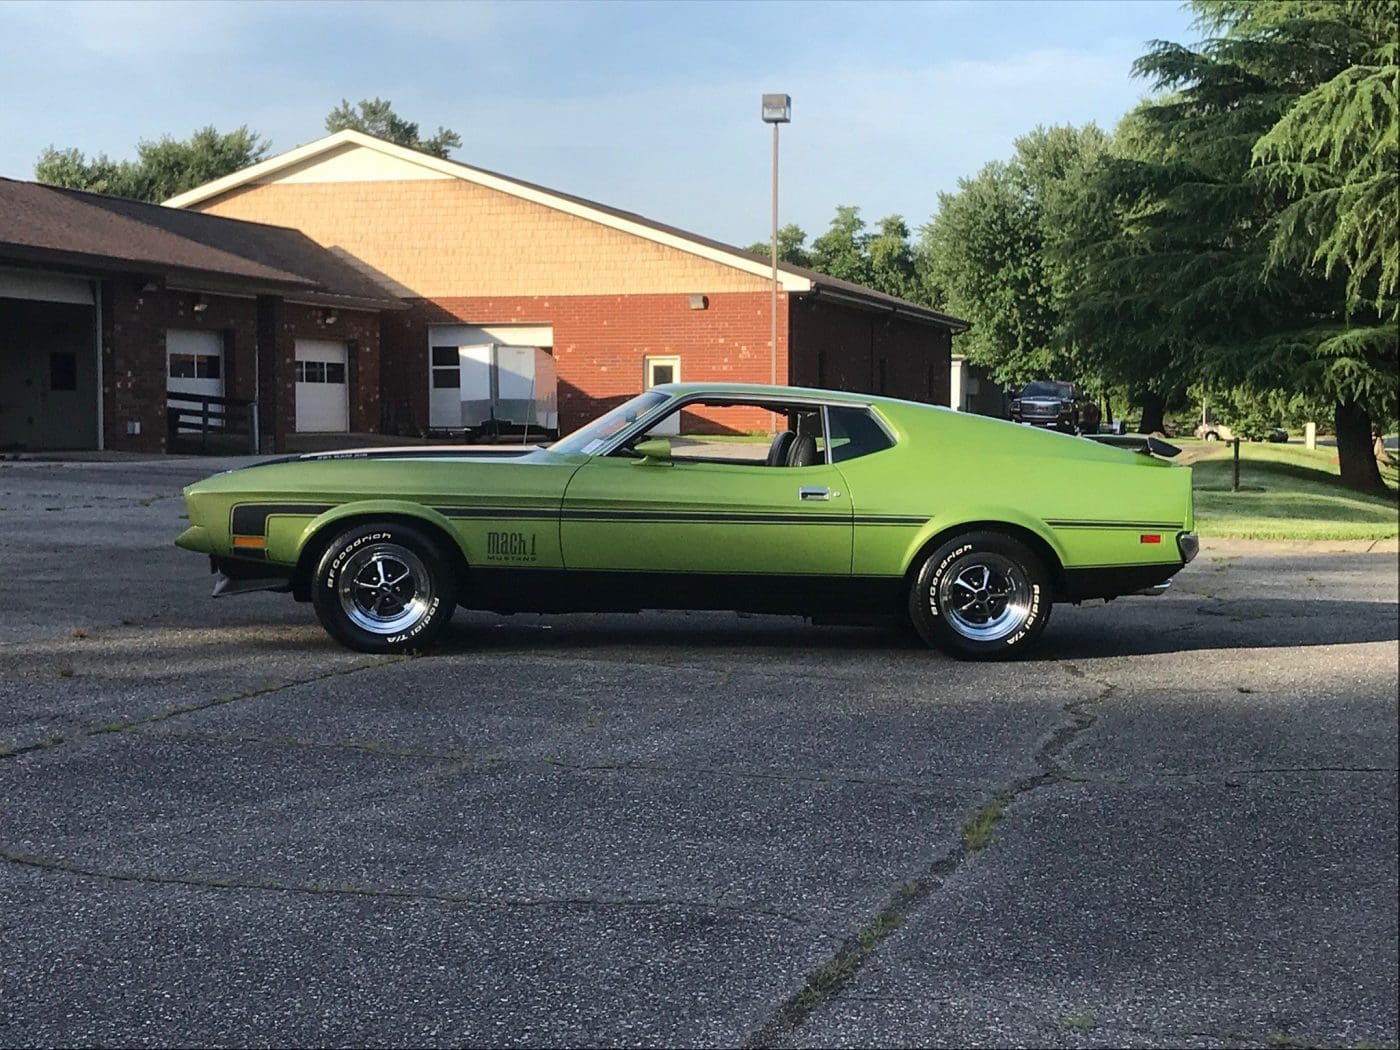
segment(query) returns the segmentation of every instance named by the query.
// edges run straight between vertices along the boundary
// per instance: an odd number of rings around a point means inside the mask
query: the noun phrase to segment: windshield
[[[616,434],[658,405],[667,400],[669,395],[653,390],[641,394],[620,405],[551,445],[550,450],[555,452],[591,455],[598,451],[610,437]]]
[[[1067,400],[1071,398],[1072,392],[1072,387],[1069,383],[1047,382],[1031,382],[1024,387],[1021,394],[1022,398],[1055,398]]]

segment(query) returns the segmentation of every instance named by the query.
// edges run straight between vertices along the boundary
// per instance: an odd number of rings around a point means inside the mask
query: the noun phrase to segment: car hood
[[[535,444],[529,445],[474,444],[470,445],[423,445],[342,449],[280,457],[253,466],[267,465],[271,463],[308,462],[354,459],[485,459],[520,456],[540,451],[546,446]]]

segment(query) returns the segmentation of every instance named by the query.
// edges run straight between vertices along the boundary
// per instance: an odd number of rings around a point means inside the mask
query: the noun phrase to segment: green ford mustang
[[[677,383],[648,390],[543,450],[424,447],[319,454],[279,460],[210,477],[185,489],[190,525],[176,544],[208,555],[218,576],[214,594],[277,588],[312,603],[327,632],[346,646],[368,652],[420,651],[439,637],[457,606],[503,612],[634,611],[646,608],[718,609],[807,615],[820,622],[865,622],[901,616],[927,641],[960,656],[983,658],[1018,654],[1040,637],[1054,603],[1160,591],[1195,553],[1190,471],[1135,451],[916,403],[859,394],[777,387]]]

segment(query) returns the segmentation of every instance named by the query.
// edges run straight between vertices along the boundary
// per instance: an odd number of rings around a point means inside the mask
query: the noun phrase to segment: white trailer
[[[556,434],[558,428],[556,367],[551,354],[537,347],[485,343],[458,347],[460,379],[460,425],[465,432],[490,432],[523,429],[527,437],[531,430]]]

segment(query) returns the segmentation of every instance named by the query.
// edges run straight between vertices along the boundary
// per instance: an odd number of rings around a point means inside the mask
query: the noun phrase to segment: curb
[[[1237,555],[1275,553],[1360,553],[1393,554],[1400,553],[1400,538],[1365,539],[1357,540],[1275,540],[1202,537],[1201,542],[1202,553],[1229,554]]]

